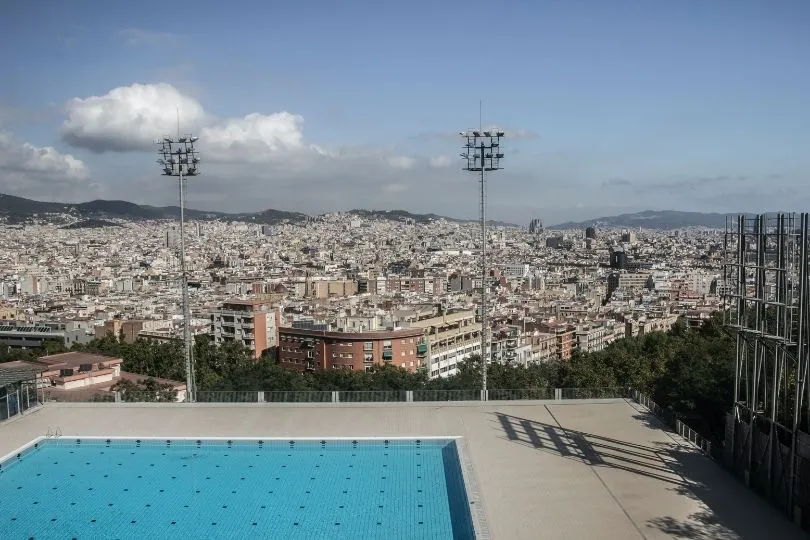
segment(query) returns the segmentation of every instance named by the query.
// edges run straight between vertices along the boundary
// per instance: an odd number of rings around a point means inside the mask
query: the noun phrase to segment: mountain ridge
[[[592,226],[599,227],[614,227],[660,229],[667,230],[691,227],[700,227],[716,229],[725,229],[727,218],[737,216],[739,213],[708,213],[668,210],[664,211],[647,210],[639,212],[621,214],[613,216],[607,216],[576,222],[567,222],[547,227],[551,229],[574,229]]]
[[[80,203],[62,203],[36,200],[0,193],[0,218],[5,217],[7,221],[14,223],[23,222],[36,215],[45,214],[68,214],[81,220],[96,219],[150,220],[179,219],[180,211],[178,206],[160,206],[142,205],[128,201],[98,199]],[[209,220],[219,219],[272,225],[286,221],[295,223],[318,217],[299,212],[271,209],[254,212],[243,212],[233,213],[217,211],[209,211],[186,208],[184,213],[188,219]],[[432,214],[417,214],[402,210],[381,210],[355,209],[345,212],[368,219],[383,219],[395,221],[404,221],[410,219],[418,223],[426,223],[441,219],[461,223],[467,223],[476,221],[449,217]],[[517,226],[510,223],[490,221],[491,225],[506,226]]]

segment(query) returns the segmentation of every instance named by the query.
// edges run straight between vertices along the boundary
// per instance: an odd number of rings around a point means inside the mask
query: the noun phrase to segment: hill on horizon
[[[701,227],[717,229],[725,229],[727,218],[739,215],[735,213],[726,214],[722,213],[706,213],[668,210],[662,211],[647,210],[641,212],[620,214],[615,216],[606,216],[578,222],[567,222],[548,227],[550,229],[572,229],[585,228],[590,226],[610,228],[642,228],[667,230],[691,227]]]
[[[0,193],[0,218],[5,217],[7,222],[14,223],[23,222],[34,217],[49,214],[67,214],[83,220],[109,218],[131,220],[155,220],[179,218],[180,210],[178,206],[166,206],[162,207],[143,205],[121,200],[105,200],[99,199],[81,203],[66,203],[39,201]],[[293,223],[305,221],[313,216],[299,212],[270,209],[257,212],[232,213],[215,211],[208,211],[185,208],[185,214],[188,219],[207,220],[224,220],[248,222],[271,225],[287,221]],[[463,223],[475,221],[448,217],[435,214],[417,214],[402,210],[377,210],[355,209],[347,212],[368,219],[385,219],[395,221],[403,221],[411,219],[418,223],[426,223],[440,219]],[[509,223],[490,221],[490,224],[501,226],[517,226]]]

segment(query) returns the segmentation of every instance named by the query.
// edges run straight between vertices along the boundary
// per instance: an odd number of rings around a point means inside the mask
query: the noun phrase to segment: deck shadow
[[[647,521],[643,526],[657,530],[673,537],[700,540],[716,539],[721,540],[776,537],[783,538],[800,538],[800,531],[782,516],[756,498],[752,499],[749,493],[714,462],[689,445],[676,441],[641,444],[572,429],[494,411],[495,422],[503,433],[503,439],[585,464],[597,471],[601,468],[620,470],[662,482],[672,491],[702,503],[706,508],[683,519],[670,516],[662,516]],[[653,427],[656,421],[651,415],[644,422],[647,427]]]

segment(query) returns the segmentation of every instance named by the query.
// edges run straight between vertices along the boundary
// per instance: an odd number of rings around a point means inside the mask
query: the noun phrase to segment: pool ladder
[[[46,439],[57,438],[61,437],[62,435],[61,429],[57,426],[52,432],[50,427],[49,426],[46,432],[45,437]]]

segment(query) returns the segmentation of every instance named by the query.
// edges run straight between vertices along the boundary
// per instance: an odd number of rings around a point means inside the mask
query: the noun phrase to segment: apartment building
[[[635,337],[657,331],[668,331],[675,325],[680,315],[676,314],[668,314],[661,317],[643,317],[639,319],[630,319],[625,322],[625,337]]]
[[[424,332],[420,329],[385,330],[362,332],[344,332],[282,327],[279,330],[278,358],[281,366],[298,372],[333,369],[369,370],[373,365],[390,365],[414,371],[423,365],[425,355],[419,356],[417,349]]]
[[[256,300],[232,300],[224,302],[221,308],[210,313],[210,327],[209,334],[217,344],[235,341],[239,342],[251,350],[254,358],[260,358],[265,351],[272,352],[278,345],[278,335],[281,319],[279,308],[274,306],[272,301],[261,299]]]
[[[552,334],[554,337],[554,356],[566,360],[570,359],[575,344],[574,329],[565,323],[552,321],[538,323],[538,329],[543,333]]]
[[[419,329],[423,332],[423,339],[418,351],[428,362],[429,374],[431,378],[451,376],[457,372],[457,364],[473,354],[480,354],[480,323],[476,322],[475,312],[471,309],[459,312],[437,316],[411,322],[409,327]]]
[[[309,289],[310,297],[318,299],[324,299],[332,297],[348,297],[357,294],[357,282],[353,280],[315,280],[310,283]]]
[[[509,325],[504,325],[493,329],[490,340],[490,357],[492,362],[506,363],[507,362],[516,362],[517,356],[517,349],[520,341],[518,327]]]
[[[540,362],[556,358],[556,336],[552,334],[536,331],[525,336],[525,340],[530,348],[530,361],[535,362]]]
[[[613,272],[608,276],[607,283],[607,294],[608,298],[612,298],[612,293],[617,290],[623,290],[632,293],[644,288],[653,288],[652,275],[648,272],[633,272],[619,271]]]
[[[132,343],[139,338],[141,331],[154,331],[166,325],[166,321],[154,321],[139,319],[114,319],[103,322],[104,324],[95,327],[94,332],[96,339],[100,339],[111,333],[119,340],[122,336],[125,343]]]
[[[603,350],[611,343],[617,339],[624,336],[624,326],[610,321],[603,321],[582,325],[577,328],[574,333],[576,348],[582,352],[595,352]]]

